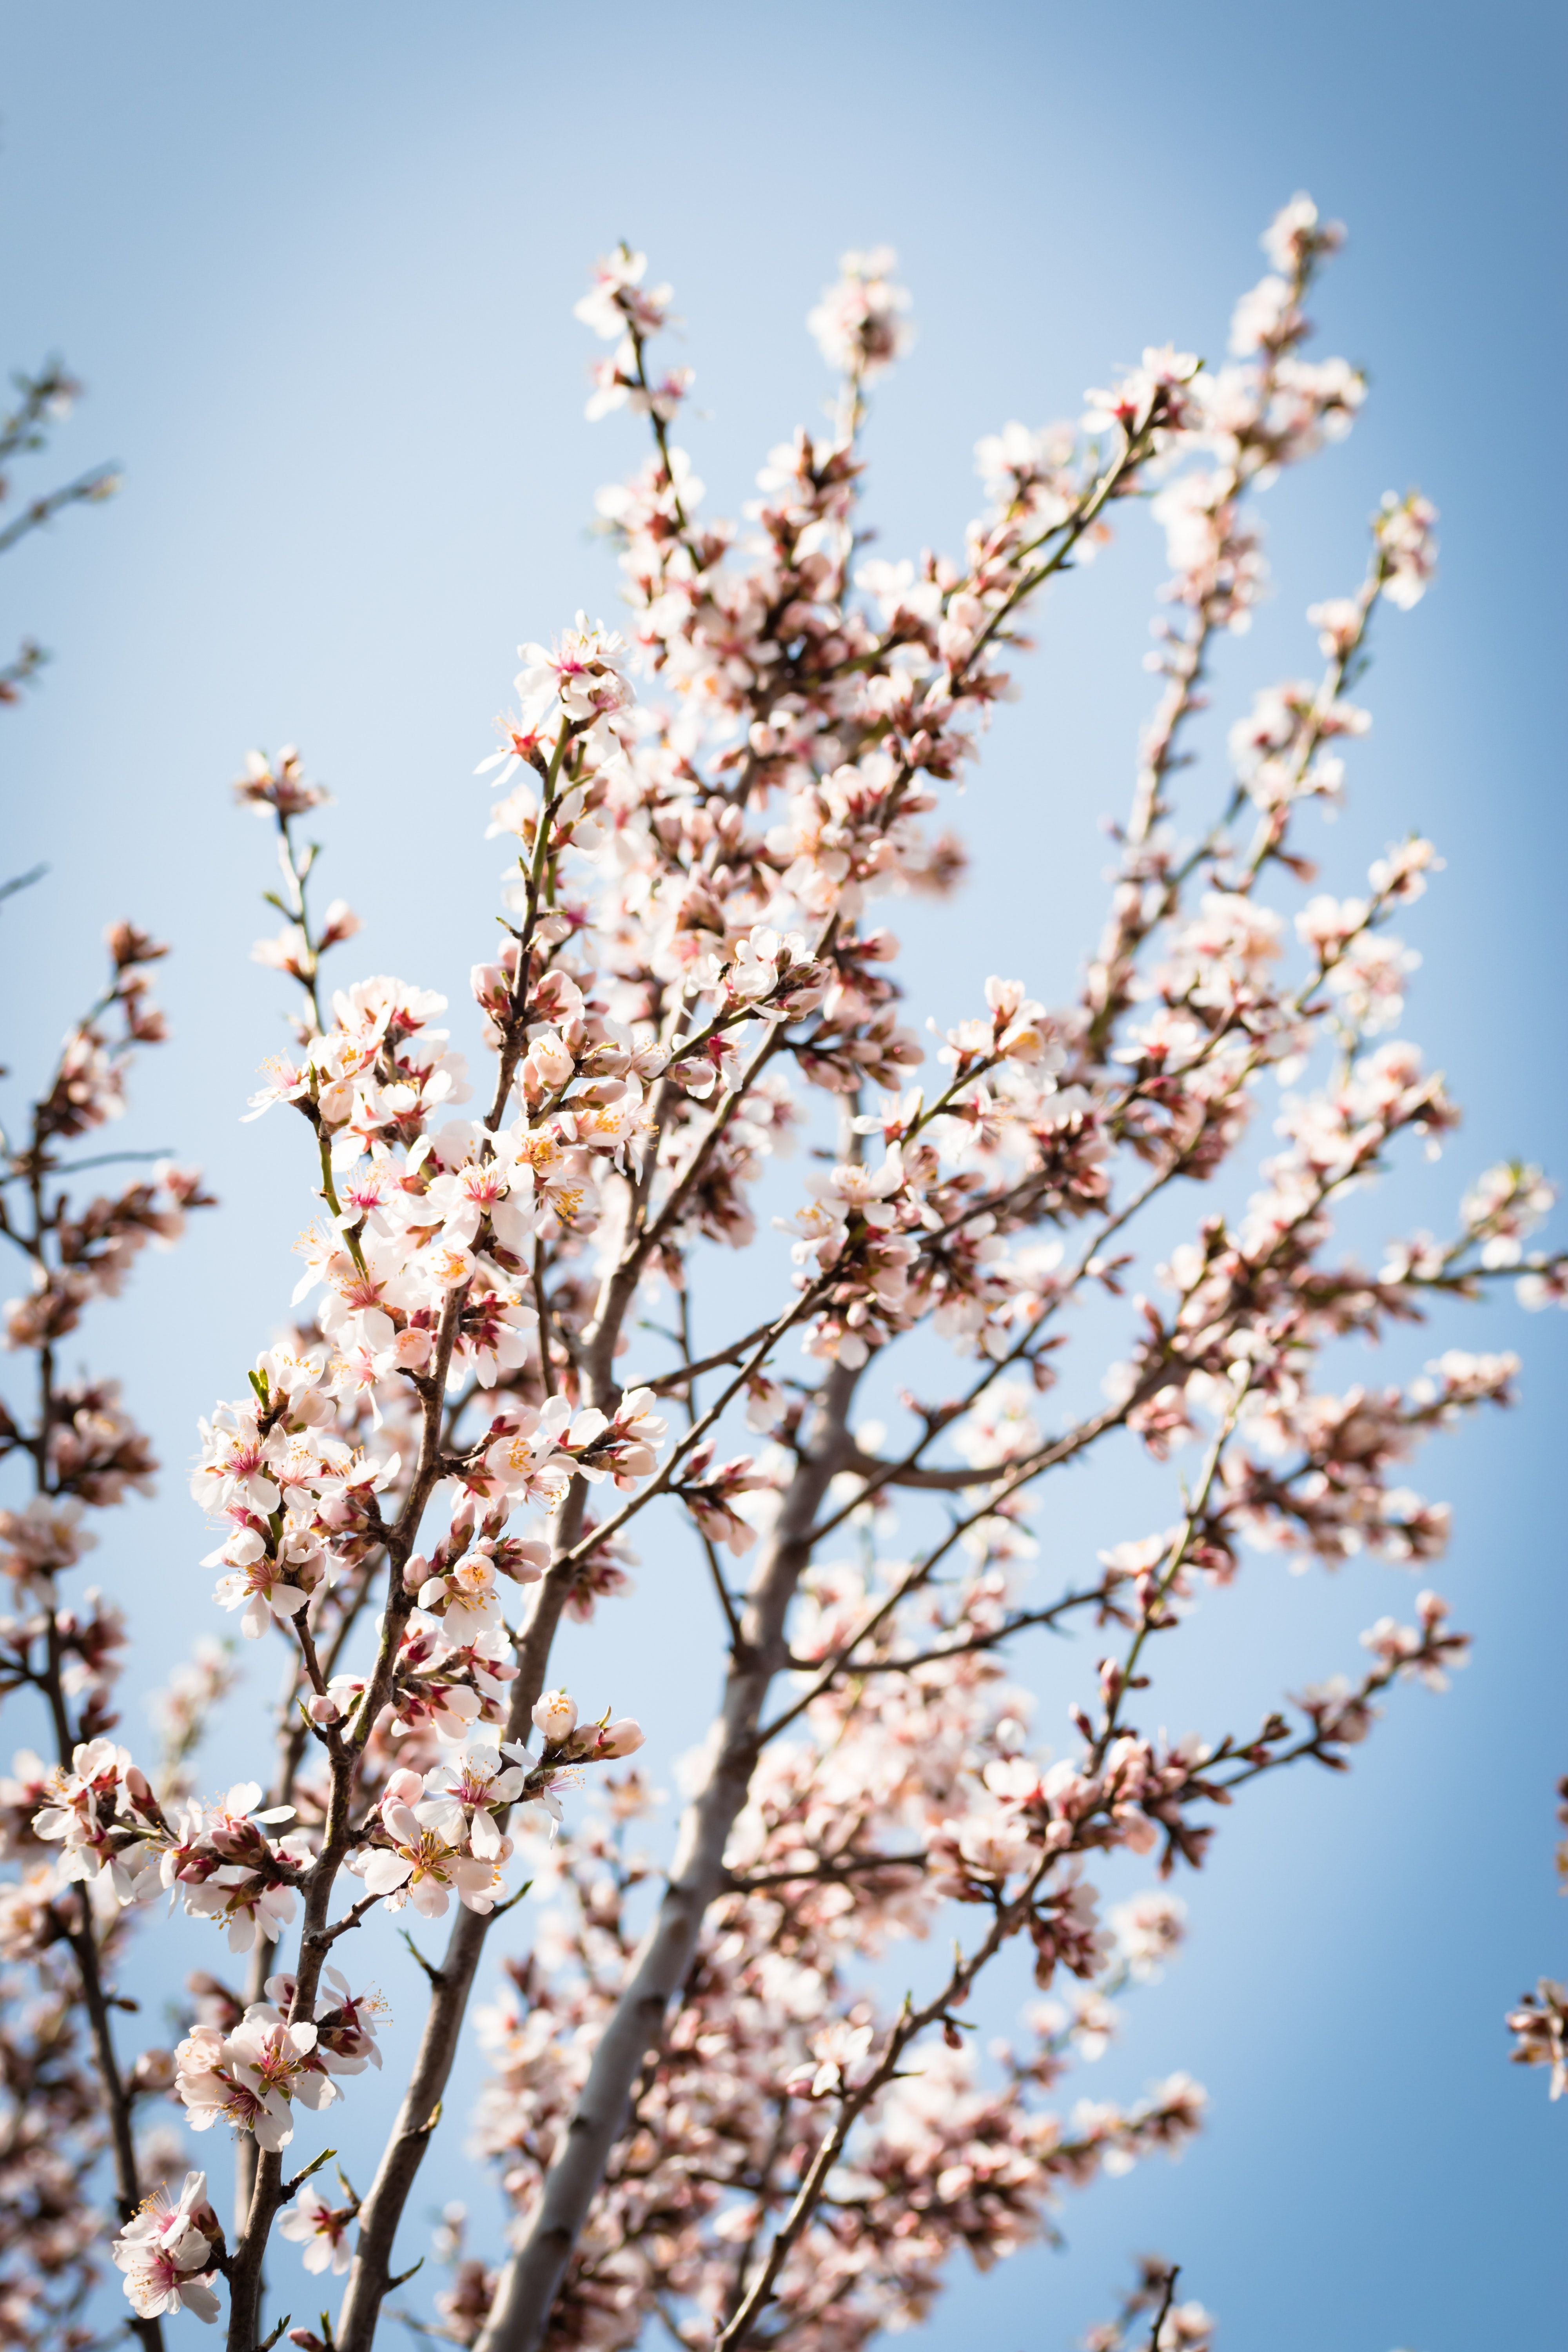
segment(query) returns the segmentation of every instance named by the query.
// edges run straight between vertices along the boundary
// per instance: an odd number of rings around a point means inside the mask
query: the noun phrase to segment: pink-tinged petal
[[[409,1859],[387,1850],[377,1850],[371,1857],[363,1874],[367,1894],[374,1896],[385,1896],[405,1885],[413,1873],[413,1864]]]

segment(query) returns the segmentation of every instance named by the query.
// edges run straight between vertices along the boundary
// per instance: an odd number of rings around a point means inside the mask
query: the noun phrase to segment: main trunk
[[[526,2237],[503,2272],[489,2321],[475,2352],[538,2352],[574,2244],[626,2122],[634,2086],[689,1968],[706,1910],[722,1888],[725,1853],[732,1827],[747,1799],[766,1693],[785,1655],[784,1627],[788,1608],[810,1556],[810,1538],[826,1490],[847,1449],[846,1423],[857,1373],[836,1365],[823,1384],[810,1445],[786,1493],[779,1519],[755,1574],[725,1690],[718,1740],[706,1781],[687,1810],[666,1895],[599,2045]]]

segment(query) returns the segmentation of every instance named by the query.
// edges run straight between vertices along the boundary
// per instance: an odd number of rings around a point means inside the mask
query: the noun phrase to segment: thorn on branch
[[[279,2196],[282,2202],[290,2201],[301,2187],[326,2164],[336,2157],[337,2151],[331,2147],[320,2152],[299,2174],[280,2185]]]
[[[415,1943],[407,1929],[399,1929],[399,1933],[415,1960],[419,1966],[433,1988],[440,1989],[446,1981],[445,1972],[425,1956]]]
[[[14,877],[0,884],[0,902],[36,884],[45,877],[48,871],[47,864],[40,863],[24,874]]]

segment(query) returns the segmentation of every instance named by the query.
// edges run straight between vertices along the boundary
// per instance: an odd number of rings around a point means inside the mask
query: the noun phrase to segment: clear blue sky
[[[366,916],[356,962],[459,992],[495,901],[474,766],[508,691],[516,642],[614,601],[612,567],[584,530],[595,485],[633,462],[629,428],[582,422],[586,339],[569,316],[589,259],[624,233],[676,284],[704,420],[689,436],[716,509],[735,512],[763,452],[823,397],[802,318],[846,244],[893,241],[916,296],[921,344],[879,404],[870,442],[886,552],[955,544],[973,499],[971,445],[1002,420],[1070,415],[1109,365],[1165,338],[1215,353],[1268,215],[1300,185],[1351,224],[1352,246],[1316,303],[1326,344],[1370,365],[1375,396],[1352,440],[1271,501],[1278,598],[1226,666],[1228,706],[1309,657],[1301,606],[1352,584],[1377,493],[1417,480],[1443,509],[1444,579],[1415,615],[1390,617],[1334,853],[1344,874],[1413,823],[1435,835],[1449,866],[1410,932],[1426,957],[1409,1018],[1468,1108],[1466,1132],[1406,1198],[1436,1224],[1467,1173],[1516,1148],[1564,1173],[1561,469],[1563,20],[1547,5],[991,5],[500,6],[132,6],[8,8],[0,123],[4,360],[64,351],[93,395],[59,440],[61,464],[123,460],[126,493],[6,562],[0,644],[32,630],[58,657],[24,711],[0,715],[9,872],[47,857],[55,876],[5,919],[10,1064],[63,1027],[103,922],[128,911],[170,938],[174,1045],[145,1069],[132,1136],[205,1159],[226,1209],[90,1333],[96,1361],[122,1370],[171,1469],[157,1504],[128,1510],[102,1562],[161,1651],[215,1623],[181,1476],[196,1413],[237,1389],[292,1286],[288,1243],[309,1212],[296,1135],[236,1122],[254,1066],[278,1040],[279,987],[247,963],[267,846],[224,791],[248,744],[296,739],[334,790],[329,877]],[[1542,1969],[1563,1973],[1568,1916],[1551,1888],[1552,1782],[1568,1766],[1562,1588],[1563,1328],[1500,1303],[1437,1340],[1526,1349],[1523,1409],[1426,1457],[1421,1479],[1458,1506],[1458,1537],[1436,1580],[1479,1638],[1475,1665],[1442,1702],[1405,1694],[1346,1784],[1302,1780],[1237,1813],[1193,1897],[1194,1947],[1084,2088],[1119,2095],[1180,2064],[1210,2085],[1213,2127],[1177,2171],[1159,2165],[1068,2205],[1068,2259],[1041,2252],[955,2284],[923,2342],[1055,2352],[1108,2307],[1129,2251],[1152,2244],[1181,2259],[1232,2352],[1472,2352],[1479,2343],[1560,2341],[1566,2114],[1506,2057],[1500,2012]],[[917,953],[914,1013],[952,1017],[990,969],[1020,971],[1046,996],[1071,984],[1104,856],[1095,818],[1126,801],[1158,547],[1137,527],[1045,615],[1041,653],[960,816],[978,853],[968,898],[900,925]],[[1342,1663],[1359,1627],[1411,1595],[1388,1570],[1334,1581],[1260,1574],[1213,1623],[1172,1727],[1210,1718],[1222,1689],[1269,1690]],[[591,1666],[668,1754],[702,1710],[652,1576]],[[1097,1520],[1085,1487],[1054,1553],[1150,1527]],[[377,2109],[358,2107],[362,2171]]]

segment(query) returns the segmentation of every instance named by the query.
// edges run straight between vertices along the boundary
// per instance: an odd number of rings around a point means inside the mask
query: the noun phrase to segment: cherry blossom
[[[111,2250],[115,2265],[125,2273],[124,2291],[139,2316],[175,2315],[184,2308],[209,2325],[219,2316],[220,2305],[211,2284],[210,2264],[216,2244],[221,2250],[222,2233],[207,2199],[205,2172],[187,2172],[177,2204],[171,2207],[156,2197],[147,2202],[122,2229]]]
[[[279,2223],[279,2234],[301,2245],[303,2264],[308,2273],[319,2273],[330,2271],[336,2276],[346,2271],[352,2259],[351,2235],[355,2211],[353,2204],[331,2207],[311,2183],[306,2183]]]

